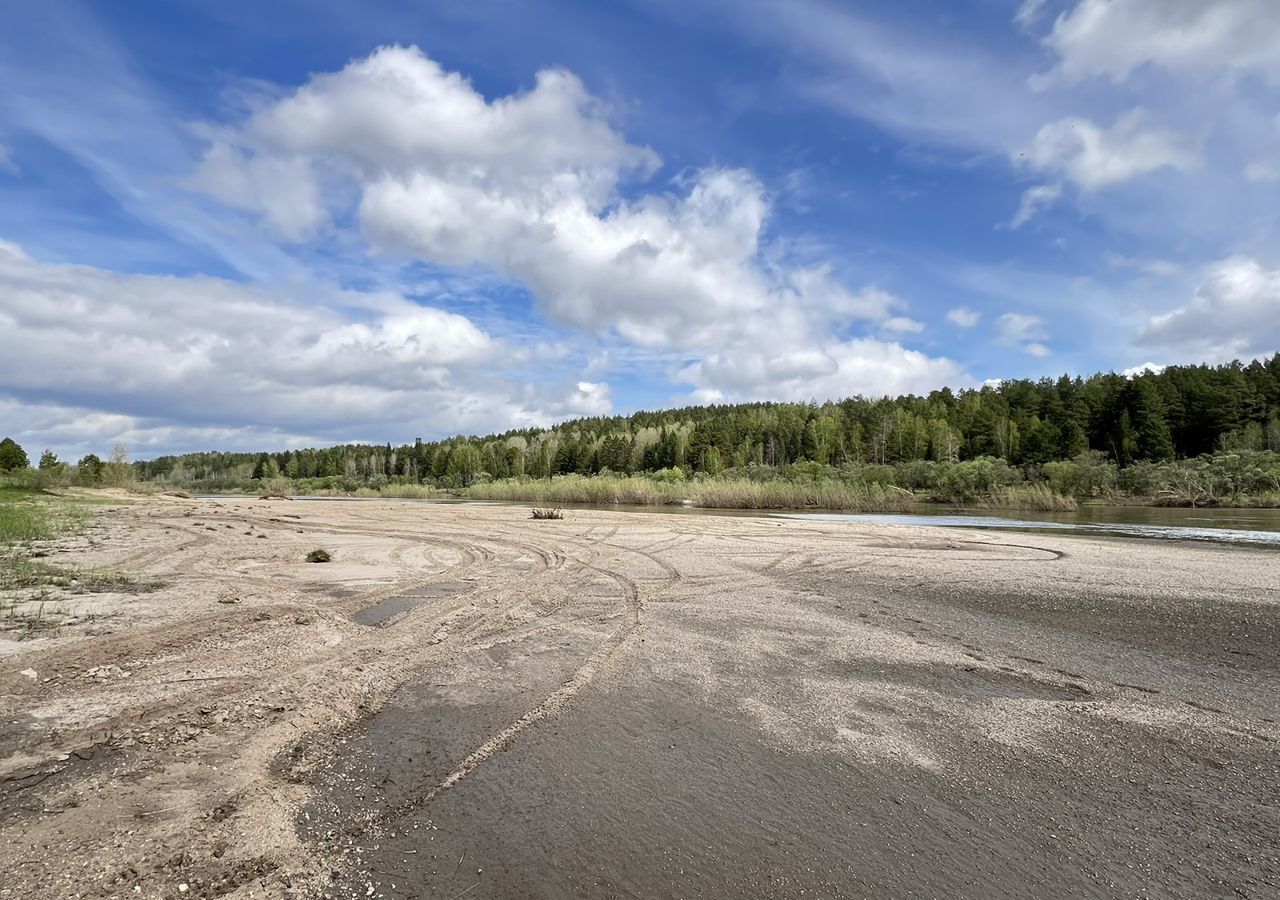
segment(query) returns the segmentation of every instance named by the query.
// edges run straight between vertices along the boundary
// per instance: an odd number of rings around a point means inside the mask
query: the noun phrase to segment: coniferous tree
[[[81,481],[87,484],[96,484],[101,481],[105,464],[97,455],[91,453],[84,456],[77,464],[77,468]]]
[[[23,448],[10,438],[6,436],[0,443],[0,471],[8,472],[29,467],[29,460]]]
[[[1038,477],[1038,470],[1054,461],[1081,459],[1086,452],[1102,453],[1111,465],[1190,458],[1224,449],[1252,452],[1260,448],[1280,452],[1280,356],[1247,364],[1178,366],[1132,378],[1117,374],[1006,381],[975,389],[886,398],[853,397],[822,404],[765,402],[640,412],[632,415],[582,419],[546,429],[525,428],[494,435],[421,442],[405,445],[342,446],[277,453],[199,453],[116,466],[149,479],[171,477],[191,483],[216,480],[228,485],[268,473],[272,461],[290,477],[304,479],[342,477],[354,482],[391,477],[438,483],[449,482],[448,461],[454,449],[468,443],[480,454],[479,471],[495,477],[645,472],[680,466],[705,472],[716,470],[715,448],[722,466],[733,469],[755,466],[785,467],[800,459],[847,468],[883,463],[903,468],[927,459],[942,465],[990,456],[1027,469],[1021,477]],[[1105,464],[1092,455],[1087,460],[1090,472]]]

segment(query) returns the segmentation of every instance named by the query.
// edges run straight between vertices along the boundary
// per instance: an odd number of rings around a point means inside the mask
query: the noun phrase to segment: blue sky
[[[805,0],[363,2],[17,2],[0,17],[0,433],[71,456],[125,442],[136,456],[205,448],[278,448],[349,440],[400,441],[698,402],[894,394],[1001,379],[1250,357],[1280,350],[1280,5],[1268,0],[988,0],[886,4]]]

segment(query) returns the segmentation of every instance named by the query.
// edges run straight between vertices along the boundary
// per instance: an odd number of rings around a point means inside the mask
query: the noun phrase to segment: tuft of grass
[[[70,585],[74,577],[70,572],[47,564],[35,562],[24,556],[14,555],[5,558],[0,568],[0,589],[9,590],[18,590],[39,587],[55,587],[64,588]]]
[[[71,593],[149,593],[159,590],[166,585],[162,580],[152,577],[140,577],[112,570],[84,570],[75,573],[76,582],[70,587]]]
[[[332,561],[332,555],[326,549],[320,548],[316,548],[309,552],[306,557],[306,561],[312,563],[326,563]]]
[[[531,510],[531,518],[537,520],[560,520],[564,518],[563,511],[559,508],[535,508]]]
[[[10,599],[0,600],[0,630],[17,632],[19,640],[33,637],[40,632],[54,630],[58,628],[67,615],[63,602],[42,591],[37,597],[26,600]]]

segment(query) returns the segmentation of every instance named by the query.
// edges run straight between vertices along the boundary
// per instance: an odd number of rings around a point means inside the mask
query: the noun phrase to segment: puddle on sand
[[[474,583],[461,581],[450,581],[423,585],[392,596],[354,613],[353,620],[359,624],[369,626],[383,626],[395,617],[425,602],[446,598],[468,591],[474,587]]]

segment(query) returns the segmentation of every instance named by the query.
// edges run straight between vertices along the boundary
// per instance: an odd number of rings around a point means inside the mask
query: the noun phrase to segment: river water
[[[1084,505],[1072,512],[1011,512],[986,510],[958,510],[948,507],[929,507],[922,505],[915,514],[872,514],[806,513],[786,514],[790,517],[831,521],[864,521],[885,524],[997,529],[1023,531],[1052,531],[1065,533],[1157,539],[1208,541],[1280,548],[1280,509],[1199,509],[1129,506]]]
[[[601,506],[565,504],[564,509],[591,509],[688,515],[767,516],[828,521],[868,522],[894,525],[1000,529],[1018,531],[1038,531],[1135,538],[1202,541],[1280,548],[1280,509],[1195,509],[1141,506],[1085,504],[1070,512],[1045,512],[962,509],[944,505],[920,504],[914,514],[847,513],[836,511],[767,511],[708,509],[691,506]],[[535,504],[524,502],[310,496],[300,496],[292,499],[439,505],[505,505],[525,508]],[[244,499],[244,495],[205,495],[196,499],[228,501]]]

